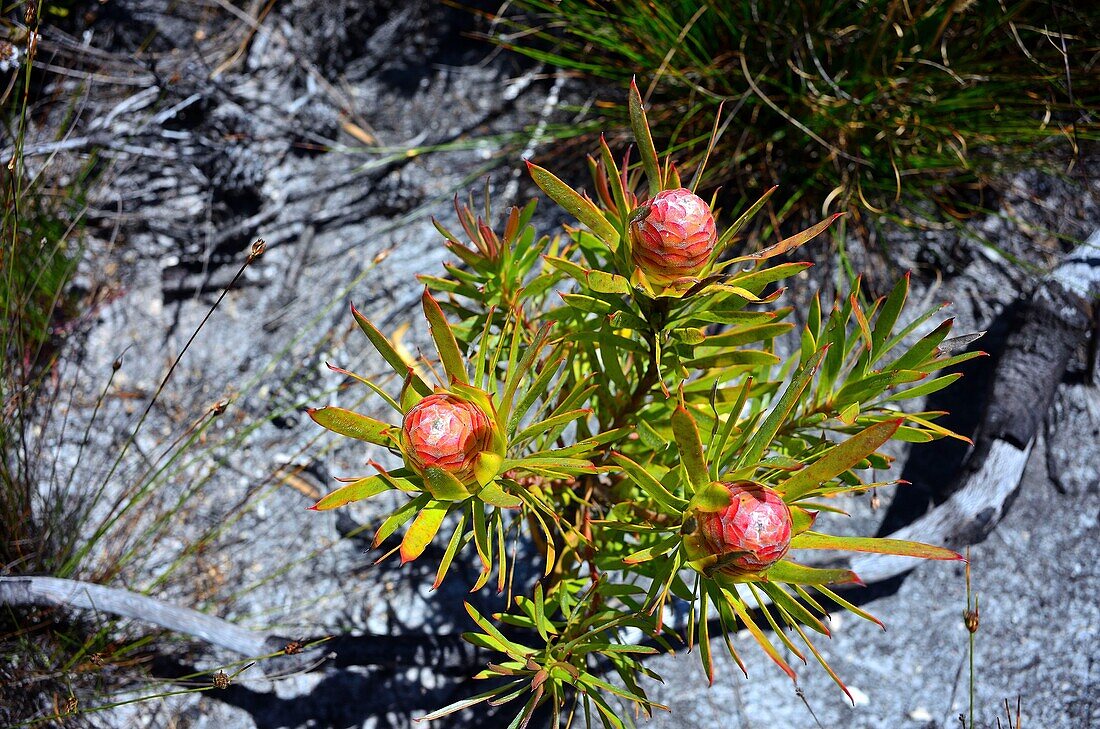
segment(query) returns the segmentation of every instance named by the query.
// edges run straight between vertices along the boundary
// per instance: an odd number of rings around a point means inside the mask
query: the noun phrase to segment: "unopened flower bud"
[[[492,440],[492,427],[488,417],[482,409],[473,403],[445,393],[437,393],[424,398],[406,413],[403,423],[402,432],[405,454],[412,467],[420,472],[432,467],[446,470],[465,483],[473,481],[475,461],[478,455],[490,447]]]
[[[676,279],[695,275],[703,268],[713,250],[716,240],[715,220],[707,203],[689,190],[680,188],[660,192],[637,210],[629,228],[633,260],[650,279],[659,284],[668,283]]]
[[[729,505],[719,511],[698,513],[698,529],[708,550],[722,558],[723,571],[733,574],[748,574],[762,571],[773,565],[786,554],[791,541],[792,521],[790,509],[777,492],[763,485],[747,481],[722,484],[730,495]]]

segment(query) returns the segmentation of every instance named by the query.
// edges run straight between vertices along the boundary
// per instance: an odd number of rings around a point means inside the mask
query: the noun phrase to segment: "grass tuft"
[[[529,57],[619,88],[636,75],[657,134],[685,151],[694,165],[703,158],[715,123],[723,133],[709,160],[704,185],[726,185],[726,197],[743,206],[777,181],[801,181],[788,206],[773,210],[773,222],[809,218],[839,210],[866,217],[886,216],[904,225],[923,225],[931,210],[941,220],[965,219],[998,174],[1039,166],[1071,170],[1082,144],[1100,139],[1095,110],[1100,104],[1100,78],[1095,67],[1100,35],[1100,5],[1056,0],[1050,3],[946,0],[912,3],[884,0],[786,3],[698,0],[600,2],[596,0],[516,0],[521,14],[501,18],[495,42]],[[627,115],[625,99],[596,102],[598,111],[621,122]]]

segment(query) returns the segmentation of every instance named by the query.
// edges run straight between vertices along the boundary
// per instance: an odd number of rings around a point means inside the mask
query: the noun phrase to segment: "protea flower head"
[[[429,468],[439,468],[449,472],[465,484],[474,481],[474,471],[478,456],[492,446],[493,429],[487,414],[477,404],[448,393],[436,393],[423,398],[405,414],[402,426],[402,445],[407,460],[414,471],[423,472]]]
[[[698,513],[698,532],[707,551],[722,558],[723,571],[734,575],[749,574],[762,571],[773,565],[785,555],[790,544],[792,533],[792,516],[789,508],[776,491],[763,485],[747,481],[720,484],[729,492],[729,505],[719,511]]]
[[[661,192],[638,208],[630,224],[631,254],[636,265],[655,283],[665,284],[680,278],[694,276],[704,267],[716,243],[715,222],[709,204],[686,188],[679,188]]]

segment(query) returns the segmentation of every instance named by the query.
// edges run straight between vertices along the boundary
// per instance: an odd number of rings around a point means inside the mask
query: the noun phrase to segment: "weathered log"
[[[127,590],[81,581],[42,576],[0,576],[0,605],[91,610],[145,622],[251,658],[269,657],[260,661],[260,667],[268,674],[310,669],[327,657],[338,666],[377,666],[386,668],[431,667],[441,673],[463,673],[480,662],[479,651],[456,634],[431,635],[427,634],[338,636],[298,655],[274,655],[284,650],[290,639],[243,628],[223,619]],[[317,638],[296,641],[310,644]]]
[[[888,536],[944,545],[959,550],[984,540],[1005,514],[1020,485],[1031,451],[1071,357],[1086,339],[1097,316],[1096,302],[1100,294],[1100,230],[1069,255],[1031,296],[1005,346],[1005,350],[995,372],[989,403],[974,439],[975,444],[949,498],[924,516]],[[916,559],[884,555],[861,554],[843,561],[868,584],[894,578],[920,564]]]

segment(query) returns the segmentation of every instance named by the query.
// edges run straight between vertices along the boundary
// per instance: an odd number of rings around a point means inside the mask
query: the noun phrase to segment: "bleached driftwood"
[[[1020,484],[1038,433],[1072,355],[1089,334],[1097,316],[1097,301],[1100,296],[1100,229],[1069,255],[1032,295],[1007,343],[994,377],[989,404],[975,438],[975,445],[949,499],[889,537],[915,540],[960,549],[983,540],[1003,517]],[[868,584],[892,578],[915,567],[920,560],[886,555],[861,554],[844,561]]]

